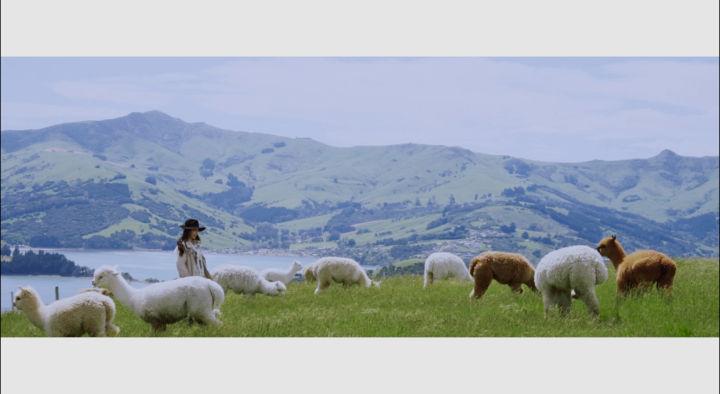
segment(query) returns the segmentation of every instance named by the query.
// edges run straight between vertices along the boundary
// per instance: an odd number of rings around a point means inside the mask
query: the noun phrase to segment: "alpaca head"
[[[625,256],[625,252],[620,243],[617,239],[616,234],[608,237],[603,238],[597,245],[596,249],[601,256],[609,258],[613,263],[616,268]]]
[[[296,260],[292,262],[291,271],[294,272],[298,272],[302,269],[302,265]]]
[[[95,287],[104,288],[109,290],[113,282],[122,277],[119,271],[114,267],[104,266],[95,270],[94,273],[92,284]]]
[[[305,281],[310,282],[314,282],[316,279],[314,271],[312,266],[307,266],[304,272],[304,275]]]
[[[27,311],[32,310],[37,308],[41,302],[38,294],[33,288],[29,287],[21,287],[18,292],[15,296],[13,300],[13,306],[17,309],[23,311]]]
[[[283,295],[286,291],[287,289],[284,283],[279,281],[275,281],[277,282],[273,282],[274,286],[274,289],[273,294],[276,295]]]

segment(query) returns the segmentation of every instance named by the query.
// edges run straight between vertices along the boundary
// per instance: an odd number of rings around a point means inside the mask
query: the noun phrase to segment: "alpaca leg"
[[[571,292],[567,290],[556,290],[556,296],[557,302],[560,308],[561,315],[565,316],[570,312],[571,302]]]
[[[595,293],[593,289],[586,291],[577,293],[579,299],[585,303],[590,313],[595,317],[599,316],[599,303]]]
[[[486,265],[477,265],[474,270],[474,278],[475,284],[473,292],[473,296],[477,299],[481,298],[489,287],[492,281],[493,276],[492,271],[490,267]]]
[[[555,303],[554,298],[552,294],[552,290],[546,290],[541,292],[542,293],[544,309],[544,317],[547,318],[550,310],[553,307]]]
[[[92,322],[88,325],[87,330],[90,336],[97,337],[106,337],[105,326],[105,317],[102,315],[101,319]]]
[[[512,292],[518,294],[522,294],[523,292],[523,290],[520,283],[513,283],[509,285],[511,288]]]
[[[215,327],[222,325],[222,322],[218,319],[216,317],[214,312],[212,311],[204,311],[198,316],[197,317],[197,321],[203,324],[209,324],[207,325],[217,326]]]
[[[318,279],[318,284],[316,290],[315,289],[315,294],[318,294],[322,292],[323,290],[327,289],[330,285],[330,281],[325,279]]]

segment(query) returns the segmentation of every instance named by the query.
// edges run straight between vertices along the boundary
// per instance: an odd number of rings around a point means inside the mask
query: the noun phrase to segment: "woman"
[[[176,251],[178,256],[177,261],[177,268],[180,277],[195,276],[202,276],[211,280],[211,276],[207,269],[206,261],[200,249],[200,241],[199,232],[205,230],[205,226],[200,226],[198,220],[194,219],[188,219],[184,224],[180,226],[183,230],[182,236],[178,239]]]

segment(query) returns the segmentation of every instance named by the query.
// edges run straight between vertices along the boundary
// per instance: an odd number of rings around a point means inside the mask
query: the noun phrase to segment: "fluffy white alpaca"
[[[29,287],[22,287],[13,300],[13,305],[24,313],[34,325],[45,331],[46,335],[54,337],[81,336],[86,333],[92,336],[115,336],[120,332],[119,328],[113,324],[115,313],[115,305],[112,299],[97,292],[85,292],[45,305],[35,290]]]
[[[599,315],[599,304],[595,292],[595,286],[605,282],[608,277],[608,271],[606,266],[597,250],[587,246],[577,245],[556,250],[549,253],[542,258],[535,269],[535,275],[534,280],[537,287],[542,293],[545,312],[546,316],[550,308],[558,305],[562,314],[569,313],[572,297],[578,298],[586,304],[591,314]]]
[[[449,278],[453,278],[461,280],[473,281],[468,269],[461,258],[453,254],[445,252],[439,252],[430,254],[425,261],[424,270],[424,288],[432,284],[434,280],[440,280]]]
[[[220,325],[219,315],[221,306],[224,301],[224,293],[222,288],[216,283],[211,280],[197,276],[186,277],[168,281],[151,284],[143,288],[137,289],[130,286],[115,268],[107,267],[102,267],[95,270],[93,282],[93,286],[109,289],[115,297],[143,320],[151,325],[154,330],[162,330],[167,325],[189,317],[201,323]]]
[[[293,261],[293,262],[288,270],[282,270],[274,268],[267,269],[262,271],[261,276],[268,281],[279,281],[286,285],[293,281],[296,273],[302,269],[302,265],[297,261]]]
[[[349,258],[335,257],[323,257],[313,263],[310,273],[318,282],[315,294],[317,294],[329,287],[332,282],[341,283],[346,286],[354,284],[359,284],[367,288],[373,286],[380,287],[380,282],[371,280],[359,263]]]
[[[232,290],[236,293],[241,294],[253,295],[259,293],[275,296],[285,294],[286,288],[283,282],[277,281],[270,282],[261,276],[252,268],[239,266],[232,266],[228,265],[219,268],[212,274],[213,278],[225,291]]]

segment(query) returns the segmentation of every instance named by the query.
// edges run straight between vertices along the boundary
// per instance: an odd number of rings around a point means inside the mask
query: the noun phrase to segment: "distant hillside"
[[[683,157],[667,150],[649,159],[561,164],[482,154],[456,147],[408,144],[404,145],[342,148],[328,146],[309,139],[293,139],[264,134],[219,129],[203,123],[187,123],[154,110],[108,120],[61,124],[39,130],[2,131],[2,240],[29,245],[99,248],[171,248],[180,223],[188,217],[196,217],[210,228],[204,233],[206,245],[213,249],[282,248],[342,252],[370,263],[394,261],[444,247],[469,255],[489,248],[515,250],[537,257],[551,249],[573,243],[593,244],[604,234],[616,232],[630,249],[650,246],[674,255],[718,255],[718,157]]]

